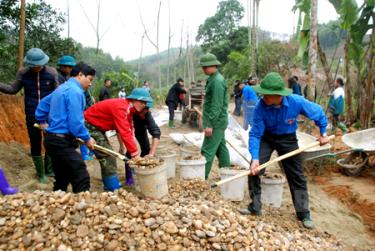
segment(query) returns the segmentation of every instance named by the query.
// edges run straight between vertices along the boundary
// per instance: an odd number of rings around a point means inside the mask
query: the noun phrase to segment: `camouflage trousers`
[[[94,150],[94,153],[100,164],[102,178],[114,175],[117,175],[117,171],[116,158],[107,154]],[[113,149],[112,148],[108,140],[105,135],[105,132],[100,131],[98,128],[86,122],[86,126],[91,136],[96,142],[99,145],[109,149]]]

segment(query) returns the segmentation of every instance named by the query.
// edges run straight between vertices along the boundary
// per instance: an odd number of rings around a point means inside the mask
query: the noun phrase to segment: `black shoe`
[[[237,210],[239,211],[238,212],[243,215],[249,215],[260,216],[262,215],[261,211],[255,211],[251,210],[248,208],[241,208]]]

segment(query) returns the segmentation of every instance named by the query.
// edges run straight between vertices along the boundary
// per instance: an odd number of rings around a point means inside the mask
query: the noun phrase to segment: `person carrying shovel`
[[[96,103],[85,111],[86,124],[93,138],[102,146],[111,149],[111,146],[108,140],[105,136],[105,132],[111,130],[116,130],[119,135],[121,140],[120,144],[124,144],[131,157],[136,160],[140,158],[140,154],[137,148],[133,130],[133,115],[144,110],[148,102],[152,102],[151,94],[142,88],[142,92],[135,95],[131,95],[125,99],[121,98],[109,99]],[[117,174],[117,167],[115,157],[93,150],[100,163],[103,183],[106,190],[113,191],[121,187]]]
[[[229,152],[226,146],[225,135],[225,130],[228,124],[228,116],[227,112],[228,106],[228,89],[227,84],[223,76],[219,72],[217,67],[221,64],[213,54],[207,53],[200,58],[200,65],[204,73],[209,76],[205,87],[206,93],[204,99],[203,117],[204,139],[201,151],[202,155],[206,158],[205,173],[205,178],[207,181],[215,155],[219,158],[219,167],[230,167],[230,161]]]
[[[307,100],[301,96],[297,95],[291,95],[292,90],[285,88],[285,84],[281,76],[278,73],[272,72],[266,75],[259,86],[255,86],[254,90],[258,93],[263,96],[256,106],[254,112],[253,125],[250,132],[249,145],[249,150],[252,156],[252,161],[250,167],[251,173],[248,177],[249,189],[249,193],[252,201],[247,208],[238,209],[241,214],[246,214],[261,215],[261,175],[265,173],[265,168],[258,172],[258,167],[269,160],[273,151],[276,150],[279,156],[290,152],[299,148],[296,136],[297,125],[296,121],[299,113],[313,120],[320,130],[320,136],[319,140],[321,145],[328,143],[329,139],[326,133],[327,119],[321,106]],[[307,183],[306,179],[304,175],[302,161],[300,155],[296,155],[281,161],[289,186],[297,216],[305,228],[313,228],[314,224],[310,216]]]
[[[81,156],[76,150],[78,146],[76,139],[81,139],[89,148],[93,148],[95,141],[90,135],[84,123],[83,113],[85,108],[85,100],[84,91],[88,89],[95,76],[96,72],[93,68],[86,64],[81,62],[74,66],[71,74],[71,78],[49,95],[41,100],[35,112],[35,119],[39,122],[40,126],[45,132],[44,145],[49,156],[51,156],[52,164],[55,174],[55,180],[53,190],[55,191],[59,190],[66,191],[69,184],[71,184],[74,193],[84,192],[90,190],[90,177],[84,161]]]

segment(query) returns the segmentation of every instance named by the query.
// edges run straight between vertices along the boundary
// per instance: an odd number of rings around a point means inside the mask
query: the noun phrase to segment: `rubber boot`
[[[50,157],[46,153],[44,157],[44,161],[45,175],[48,177],[53,177],[55,176],[54,173],[52,165],[52,161]]]
[[[134,184],[133,176],[132,171],[130,167],[126,162],[125,165],[125,169],[126,181],[125,185],[128,186],[133,186]]]
[[[3,196],[4,195],[11,195],[17,193],[19,191],[18,188],[15,188],[11,187],[8,181],[2,168],[0,168],[0,190]]]
[[[113,192],[114,191],[121,188],[121,183],[120,183],[118,178],[117,175],[111,175],[113,176],[108,176],[103,178],[104,190]]]
[[[44,184],[48,182],[48,178],[45,175],[45,171],[43,163],[43,159],[42,156],[32,156],[32,157],[36,171],[39,183],[44,183]]]
[[[338,126],[344,134],[347,133],[348,130],[346,126],[343,122],[340,122],[339,121]]]
[[[80,151],[82,156],[84,160],[92,160],[94,159],[90,156],[89,155],[89,150],[87,146],[82,144],[80,146]]]
[[[168,127],[171,128],[175,128],[174,121],[173,120],[169,120]]]

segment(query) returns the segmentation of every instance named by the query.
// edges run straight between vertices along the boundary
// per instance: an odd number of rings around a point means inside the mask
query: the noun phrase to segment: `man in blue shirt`
[[[258,100],[258,98],[252,86],[254,86],[256,80],[252,77],[250,77],[248,83],[249,81],[249,85],[244,86],[242,95],[243,95],[244,118],[244,124],[243,126],[245,130],[247,130],[249,125],[252,126],[254,112],[255,106]]]
[[[251,171],[251,175],[248,179],[250,194],[252,201],[247,208],[238,210],[243,214],[252,214],[259,215],[261,212],[261,184],[260,175],[264,174],[265,170],[258,171],[259,165],[269,161],[273,151],[276,150],[279,155],[284,155],[294,150],[298,149],[296,134],[297,126],[296,120],[298,115],[301,114],[313,120],[320,130],[320,136],[319,140],[322,145],[328,143],[329,140],[326,133],[327,120],[322,108],[318,105],[309,101],[298,95],[291,95],[292,90],[285,88],[283,79],[278,73],[270,72],[263,80],[259,86],[254,87],[255,91],[263,96],[261,100],[257,103],[254,113],[253,127],[251,128],[249,142],[249,150],[252,156]],[[290,189],[296,213],[298,218],[306,228],[313,228],[314,225],[310,217],[308,197],[307,184],[303,171],[302,161],[299,154],[281,161]]]
[[[85,126],[83,113],[85,108],[85,98],[84,91],[88,89],[95,76],[95,70],[86,64],[80,63],[73,67],[71,74],[71,78],[49,95],[40,101],[35,113],[36,119],[45,129],[45,138],[44,143],[47,153],[51,156],[52,164],[55,174],[54,191],[58,190],[67,191],[68,184],[72,184],[73,192],[76,193],[90,190],[90,178],[85,163],[80,155],[75,149],[77,145],[75,138],[81,139],[86,143],[87,147],[92,148],[95,143]]]

